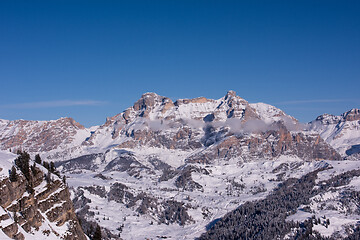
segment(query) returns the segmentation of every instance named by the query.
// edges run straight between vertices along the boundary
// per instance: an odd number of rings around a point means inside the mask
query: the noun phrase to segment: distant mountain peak
[[[166,97],[161,96],[155,93],[150,92],[143,94],[139,100],[134,103],[133,108],[136,112],[141,110],[145,112],[143,112],[143,117],[146,117],[150,111],[157,107],[162,106],[168,106],[165,108],[169,108],[170,106],[174,106],[174,105],[171,99]]]
[[[346,112],[341,115],[345,120],[349,121],[353,121],[360,120],[360,109],[354,108]]]
[[[344,122],[345,121],[353,121],[360,120],[360,109],[354,108],[344,113],[343,113],[339,116],[331,114],[327,114],[327,113],[321,115],[316,118],[315,121],[321,122],[323,124],[334,124],[339,122],[340,121]]]
[[[315,120],[310,123],[311,129],[319,133],[322,138],[336,149],[342,156],[346,156],[349,152],[353,152],[348,150],[353,148],[360,144],[360,109],[354,108],[338,116],[329,114],[325,114],[318,116]]]
[[[225,96],[225,100],[226,100],[231,97],[236,97],[237,96],[235,91],[231,90],[229,90]]]

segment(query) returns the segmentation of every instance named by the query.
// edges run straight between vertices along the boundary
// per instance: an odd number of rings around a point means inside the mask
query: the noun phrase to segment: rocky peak
[[[160,96],[155,93],[149,92],[151,93],[146,93],[142,95],[140,99],[133,105],[133,110],[138,111],[140,111],[139,117],[149,117],[149,113],[156,108],[160,108],[158,110],[162,113],[164,113],[169,109],[174,106],[174,105],[171,99],[166,97]],[[129,113],[125,113],[125,119],[127,118],[126,114],[127,115],[131,114],[128,112]]]
[[[156,93],[144,93],[139,100],[134,103],[133,107],[129,108],[121,114],[115,116],[107,119],[107,125],[121,121],[125,120],[123,124],[128,124],[138,117],[148,118],[152,120],[156,119],[177,120],[184,118],[188,118],[198,120],[203,120],[207,115],[212,115],[214,121],[225,121],[229,118],[237,118],[245,121],[249,119],[260,119],[255,109],[253,109],[247,101],[236,95],[236,91],[228,91],[226,95],[222,98],[217,100],[209,99],[201,97],[190,99],[178,99],[175,103],[169,98],[157,95]]]
[[[225,109],[227,118],[235,118],[240,119],[244,121],[246,121],[250,119],[260,119],[260,118],[256,112],[249,104],[246,100],[238,96],[237,96],[235,91],[229,90],[226,95],[221,99],[222,101],[218,107],[218,110],[223,111],[224,111]]]
[[[325,125],[332,124],[336,124],[341,119],[339,118],[341,117],[330,114],[323,114],[319,116],[318,116],[315,121],[319,122]]]
[[[227,104],[228,102],[228,105],[235,104],[241,104],[246,105],[249,103],[246,100],[237,95],[236,96],[236,92],[232,90],[228,91],[226,95],[222,98]]]
[[[150,92],[152,93],[147,93],[143,94],[139,100],[133,105],[133,108],[135,111],[144,110],[150,109],[154,107],[156,103],[158,103],[161,101],[161,97],[155,93],[154,93]]]
[[[232,90],[229,90],[225,96],[225,100],[226,100],[232,97],[236,97],[236,92]]]
[[[342,114],[342,118],[343,117],[345,121],[353,121],[360,120],[360,109],[356,109],[354,108],[349,111]]]
[[[78,129],[85,129],[85,127],[79,123],[74,120],[74,119],[70,117],[65,117],[67,118],[61,118],[60,120],[65,124],[70,124]]]
[[[360,120],[360,109],[358,109],[354,108],[344,113],[339,116],[334,115],[330,114],[323,114],[317,117],[315,121],[320,122],[325,125],[332,124],[336,124],[340,122]]]

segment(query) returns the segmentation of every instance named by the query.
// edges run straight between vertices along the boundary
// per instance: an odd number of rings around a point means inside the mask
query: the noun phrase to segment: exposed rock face
[[[233,158],[238,158],[245,162],[260,159],[266,159],[270,160],[278,157],[281,155],[297,156],[302,159],[307,160],[322,160],[327,159],[336,160],[340,160],[341,156],[322,139],[316,134],[292,133],[286,130],[278,131],[273,130],[254,135],[234,135],[230,136],[200,152],[190,156],[186,161],[192,163],[203,163],[207,164],[212,163],[217,160],[223,160],[227,161]]]
[[[360,109],[353,109],[347,112],[342,115],[345,120],[348,121],[353,121],[360,120]]]
[[[189,165],[181,169],[180,173],[175,182],[175,186],[181,189],[189,191],[200,190],[198,191],[203,191],[203,186],[196,182],[192,179],[192,172],[201,172],[202,169]]]
[[[54,121],[38,121],[16,120],[14,121],[0,120],[0,149],[6,150],[9,149],[20,149],[32,152],[47,152],[56,149],[61,146],[67,146],[75,141],[75,136],[80,133],[80,134],[84,135],[90,134],[82,125],[76,122],[71,118],[62,118]]]
[[[143,111],[140,115],[140,116],[147,117],[150,111],[154,109],[155,107],[160,106],[161,106],[161,112],[164,113],[170,108],[174,106],[174,105],[171,99],[164,97],[162,97],[154,93],[145,93],[147,94],[143,94],[141,98],[133,105],[133,109],[136,111]],[[126,115],[124,118],[126,119]]]
[[[61,163],[62,168],[66,171],[70,171],[74,169],[93,170],[94,170],[97,168],[95,162],[95,161],[99,159],[103,159],[104,155],[105,154],[100,153],[98,154],[94,154],[84,155],[80,157],[75,158],[70,161],[66,161]],[[56,164],[57,166],[59,165],[57,164]]]
[[[346,112],[339,116],[336,116],[328,114],[324,114],[318,117],[314,121],[310,122],[311,130],[315,131],[320,134],[323,139],[337,150],[342,156],[347,158],[351,157],[356,159],[360,151],[357,151],[358,148],[356,146],[360,144],[360,109],[353,109],[347,112]]]
[[[202,146],[198,139],[200,134],[199,130],[189,128],[188,126],[181,126],[176,131],[176,127],[167,130],[159,131],[155,131],[151,129],[135,130],[128,131],[124,133],[129,137],[122,143],[117,146],[117,148],[130,148],[139,147],[142,145],[147,145],[153,147],[164,147],[170,149],[194,149],[198,148]]]
[[[9,237],[15,239],[25,239],[24,235],[20,230],[21,227],[27,234],[32,234],[41,228],[45,236],[51,234],[62,239],[74,240],[77,239],[85,240],[86,238],[76,217],[67,187],[57,176],[53,175],[50,182],[46,183],[42,166],[32,167],[30,174],[30,181],[24,177],[19,170],[16,181],[12,181],[8,178],[2,178],[0,185],[0,203],[2,216],[0,218],[1,229]]]

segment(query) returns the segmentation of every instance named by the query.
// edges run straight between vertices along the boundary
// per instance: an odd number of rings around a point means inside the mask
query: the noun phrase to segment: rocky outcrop
[[[342,115],[344,120],[347,121],[353,121],[360,120],[360,109],[351,109],[351,110],[347,112]]]
[[[29,177],[25,177],[19,170],[15,181],[4,177],[0,183],[0,204],[1,208],[4,213],[0,218],[0,223],[2,231],[11,238],[16,239],[25,239],[24,234],[18,229],[22,228],[27,234],[31,234],[35,231],[38,231],[41,226],[45,235],[52,234],[62,239],[74,240],[77,239],[81,240],[86,238],[75,215],[74,209],[71,201],[69,192],[65,184],[55,175],[48,177],[46,182],[42,166],[34,165],[31,169]],[[50,222],[45,224],[43,222]]]
[[[175,185],[176,187],[184,190],[191,191],[191,192],[196,190],[201,191],[203,191],[203,186],[196,182],[192,179],[192,172],[196,172],[205,174],[206,175],[210,174],[204,169],[190,165],[188,165],[181,169],[180,172],[179,176],[177,177],[175,181]]]
[[[67,161],[58,162],[55,164],[57,168],[58,167],[61,166],[61,170],[66,171],[70,171],[79,169],[84,170],[95,170],[97,167],[95,163],[96,160],[98,159],[102,159],[104,158],[104,154],[100,153],[96,154],[94,154],[84,155],[80,157],[75,158]]]
[[[233,158],[237,158],[244,162],[257,160],[258,159],[266,159],[271,160],[283,155],[297,156],[302,159],[307,160],[322,160],[326,159],[335,160],[340,160],[342,157],[317,134],[313,134],[300,132],[290,132],[285,128],[277,130],[272,130],[256,134],[245,134],[233,135],[226,137],[220,141],[211,145],[202,151],[194,154],[187,158],[186,161],[190,163],[212,163],[216,160],[223,160],[227,161]]]
[[[202,146],[199,140],[199,135],[201,134],[198,130],[185,126],[181,126],[176,130],[175,126],[173,129],[168,129],[164,125],[164,129],[162,131],[158,130],[147,129],[131,130],[131,132],[126,132],[126,134],[129,138],[125,141],[117,146],[117,148],[132,148],[139,147],[145,145],[159,148],[164,147],[168,149],[180,149],[184,150],[189,149],[194,149],[198,148]]]

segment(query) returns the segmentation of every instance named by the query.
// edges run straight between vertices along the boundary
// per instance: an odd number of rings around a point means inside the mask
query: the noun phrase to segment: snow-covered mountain
[[[90,136],[90,130],[85,128],[80,124],[71,118],[61,118],[57,120],[47,121],[38,121],[18,120],[12,121],[0,119],[0,148],[3,150],[7,150],[11,149],[15,151],[19,149],[35,153],[36,152],[43,152],[60,151],[71,147],[80,145],[86,138]]]
[[[325,114],[318,116],[315,120],[310,123],[311,129],[319,133],[321,137],[339,152],[342,156],[355,157],[357,154],[357,158],[359,157],[360,149],[360,109],[352,109],[346,112],[339,116],[329,115],[331,114]]]
[[[323,141],[320,139],[316,140],[316,132],[343,157],[359,153],[360,137],[360,109],[353,109],[339,116],[325,114],[318,117],[309,124],[312,131],[305,131],[306,127],[295,119],[274,106],[262,103],[250,103],[236,95],[235,91],[229,91],[224,97],[217,100],[201,97],[193,99],[180,99],[174,102],[170,99],[153,93],[145,93],[134,105],[123,112],[107,119],[106,123],[98,127],[85,128],[71,118],[63,118],[51,121],[0,120],[0,149],[5,150],[14,150],[21,149],[33,153],[43,153],[44,157],[57,161],[64,160],[88,154],[103,152],[114,147],[121,148],[132,148],[146,145],[150,147],[159,147],[168,149],[197,150],[202,151],[206,148],[224,140],[231,136],[239,136],[243,139],[248,138],[246,143],[263,142],[268,136],[258,137],[263,133],[272,131],[277,132],[281,139],[297,138],[297,143],[300,136],[304,136],[315,139],[314,142]],[[290,135],[285,136],[283,130],[288,131]],[[290,148],[280,144],[279,148]]]
[[[255,204],[278,199],[274,194],[292,191],[292,187],[279,191],[279,184],[288,181],[293,185],[296,177],[302,183],[309,181],[307,185],[298,187],[310,190],[300,199],[294,198],[295,203],[291,210],[281,209],[284,213],[275,225],[285,227],[274,231],[280,239],[285,236],[291,239],[305,229],[301,224],[287,223],[295,219],[306,224],[308,214],[303,213],[302,204],[317,217],[330,213],[332,225],[329,230],[316,229],[320,234],[346,236],[357,226],[358,211],[340,211],[338,207],[331,213],[329,208],[321,209],[308,204],[316,199],[326,202],[330,198],[321,198],[330,191],[340,192],[330,201],[341,202],[348,192],[357,196],[356,180],[357,172],[349,175],[347,183],[331,188],[323,188],[320,181],[331,181],[339,174],[347,174],[350,170],[359,168],[357,161],[343,160],[344,152],[352,151],[359,144],[349,138],[360,139],[360,132],[341,126],[342,131],[348,129],[346,134],[342,135],[342,146],[335,144],[326,137],[332,123],[327,125],[319,118],[309,126],[301,123],[274,106],[262,103],[249,103],[231,90],[224,97],[216,100],[201,97],[193,99],[180,99],[174,102],[170,99],[153,93],[145,93],[134,105],[123,112],[107,119],[103,125],[86,129],[69,118],[46,122],[33,122],[16,126],[5,120],[0,124],[0,146],[4,149],[22,149],[41,154],[43,158],[55,161],[58,169],[67,176],[75,208],[85,233],[91,233],[97,224],[101,226],[104,239],[159,239],[163,238],[184,239],[202,238],[211,239],[212,234],[222,234],[222,226],[216,225],[214,233],[205,234],[217,220],[249,200]],[[358,121],[356,112],[343,115],[343,123]],[[356,154],[352,154],[352,160],[358,160]],[[338,187],[348,190],[345,195]],[[310,192],[318,187],[323,190]],[[333,117],[339,123],[341,118]],[[357,204],[355,196],[352,204]]]
[[[70,118],[64,118],[52,121],[30,121],[20,120],[14,121],[0,120],[0,149],[21,149],[34,153],[41,153],[46,158],[56,161],[69,159],[92,153],[101,153],[115,147],[119,149],[124,148],[149,147],[184,150],[190,151],[198,156],[202,152],[207,155],[207,149],[211,152],[218,146],[224,149],[232,145],[236,145],[238,149],[233,149],[225,156],[229,157],[241,153],[246,161],[259,157],[259,152],[263,152],[265,157],[269,159],[285,154],[292,154],[307,159],[313,159],[338,158],[339,156],[315,134],[302,131],[303,127],[297,120],[277,108],[263,103],[251,104],[237,95],[234,91],[229,91],[225,96],[217,100],[201,97],[193,99],[180,99],[174,102],[170,99],[153,93],[146,93],[131,107],[119,114],[107,119],[106,123],[100,126],[87,129]],[[318,152],[319,148],[330,148],[325,151]],[[316,143],[314,148],[307,147],[311,143]],[[303,145],[303,141],[309,143]],[[194,160],[195,156],[189,157]]]
[[[103,152],[114,147],[118,149],[132,149],[148,147],[166,149],[175,149],[188,152],[186,161],[208,161],[208,159],[224,158],[228,159],[241,155],[244,161],[252,160],[262,157],[268,159],[272,159],[283,154],[294,155],[304,159],[339,159],[339,155],[316,134],[303,131],[303,125],[296,120],[279,109],[263,103],[251,104],[238,96],[233,91],[229,91],[224,97],[217,100],[207,99],[203,97],[192,99],[180,99],[173,103],[171,99],[152,93],[146,93],[131,107],[125,111],[113,117],[107,119],[106,123],[93,131],[90,137],[83,142],[80,150],[82,154]]]

